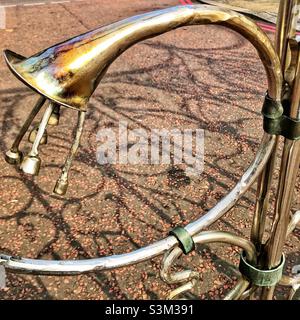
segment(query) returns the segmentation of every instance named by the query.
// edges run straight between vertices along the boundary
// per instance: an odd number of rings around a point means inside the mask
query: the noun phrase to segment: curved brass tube
[[[237,300],[241,298],[243,294],[247,289],[249,287],[250,283],[246,278],[242,277],[238,280],[238,281],[234,288],[225,296],[224,300]]]
[[[18,55],[8,50],[5,51],[6,62],[14,74],[27,85],[48,98],[62,105],[80,110],[85,112],[87,102],[106,72],[110,64],[122,53],[137,42],[144,40],[183,26],[206,24],[219,24],[236,31],[250,41],[257,50],[267,73],[268,83],[268,92],[271,98],[280,100],[281,94],[282,76],[278,57],[269,38],[254,22],[238,13],[212,6],[204,5],[190,5],[173,7],[136,16],[88,32],[42,51],[27,59],[22,58]]]
[[[173,235],[169,237],[129,253],[121,254],[98,258],[81,260],[44,260],[21,258],[4,255],[0,255],[0,263],[3,263],[6,268],[15,272],[56,275],[69,274],[78,274],[111,269],[134,264],[150,259],[162,254],[168,250],[176,246],[177,240]],[[216,221],[229,211],[234,205],[249,188],[260,174],[269,158],[274,146],[275,141],[275,137],[265,134],[263,138],[255,159],[236,185],[229,193],[202,217],[186,226],[185,229],[193,236]]]
[[[23,60],[18,55],[6,50],[6,58],[9,66],[17,76],[34,89],[60,104],[77,109],[86,110],[86,103],[110,64],[124,51],[137,42],[185,25],[206,24],[217,24],[225,26],[238,32],[250,41],[256,48],[266,70],[268,81],[268,95],[275,100],[280,100],[281,96],[282,77],[279,60],[269,39],[264,32],[251,21],[238,13],[210,6],[194,5],[170,8],[137,16],[91,31],[48,49],[30,58]],[[172,235],[167,238],[130,253],[99,258],[98,259],[53,261],[17,258],[4,255],[0,256],[0,262],[7,268],[17,272],[47,274],[75,274],[110,269],[133,264],[155,257],[176,246],[177,240]],[[236,185],[220,202],[202,217],[186,226],[185,228],[192,236],[211,224],[228,212],[253,183],[262,171],[272,152],[275,142],[275,137],[265,133],[255,159]]]
[[[162,263],[163,268],[161,270],[160,274],[163,280],[169,284],[180,283],[185,281],[189,281],[173,291],[168,298],[171,299],[175,298],[179,294],[188,291],[196,285],[199,274],[191,270],[187,270],[171,273],[171,266],[183,253],[179,247],[175,247],[174,249],[166,253]],[[205,244],[218,242],[225,243],[241,247],[245,251],[248,262],[256,263],[256,255],[255,246],[249,241],[243,238],[227,232],[217,231],[206,231],[196,235],[193,238],[195,244]],[[249,281],[242,277],[231,291],[225,297],[226,300],[238,299],[249,286]]]

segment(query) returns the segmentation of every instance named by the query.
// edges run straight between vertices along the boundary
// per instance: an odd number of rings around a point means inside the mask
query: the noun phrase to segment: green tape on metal
[[[265,98],[262,109],[262,113],[264,116],[265,117],[271,119],[277,119],[281,117],[283,113],[284,110],[281,102],[279,101],[273,100],[270,96],[269,98],[268,92],[265,97]]]
[[[276,285],[282,277],[283,269],[285,263],[285,259],[284,255],[282,255],[282,259],[280,264],[276,268],[269,270],[262,270],[255,267],[249,264],[246,260],[246,259],[243,252],[241,255],[239,269],[242,274],[243,275],[253,284],[257,286],[263,287]]]
[[[293,119],[285,115],[280,116],[282,117],[276,119],[272,119],[265,117],[264,116],[264,121],[263,125],[264,131],[270,134],[281,135],[291,140],[299,140],[300,138],[300,120]]]
[[[183,250],[184,254],[187,254],[194,250],[195,246],[192,236],[187,232],[185,228],[181,227],[177,227],[170,231],[170,235],[172,235],[176,237],[179,242],[180,248]]]
[[[275,135],[280,135],[291,140],[296,140],[300,139],[300,120],[291,118],[283,113],[284,110],[281,102],[272,99],[266,94],[264,102],[262,109],[262,113],[264,117],[263,125],[264,131],[270,134]]]

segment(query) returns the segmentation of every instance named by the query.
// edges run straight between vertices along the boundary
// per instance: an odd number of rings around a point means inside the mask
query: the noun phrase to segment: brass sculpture
[[[56,184],[54,193],[65,194],[68,184],[68,173],[80,142],[88,101],[110,65],[119,55],[135,43],[182,26],[202,24],[218,24],[235,30],[251,42],[256,49],[267,73],[268,85],[263,111],[265,132],[255,159],[233,189],[201,218],[174,232],[165,239],[130,253],[88,260],[72,261],[54,261],[26,259],[0,255],[0,262],[7,268],[16,272],[43,274],[75,274],[110,269],[137,263],[165,253],[162,267],[161,276],[169,283],[189,281],[171,293],[170,299],[191,288],[196,284],[197,275],[193,272],[170,274],[171,264],[186,250],[186,241],[194,243],[223,242],[239,246],[245,250],[240,263],[241,277],[234,289],[227,295],[226,299],[238,299],[253,298],[258,288],[262,287],[261,299],[272,299],[275,285],[279,282],[284,285],[293,286],[300,284],[299,277],[282,276],[284,257],[282,253],[285,240],[299,222],[299,212],[290,215],[292,195],[300,162],[300,110],[299,106],[300,94],[300,54],[298,38],[296,36],[296,25],[300,0],[283,0],[280,4],[276,34],[275,49],[270,39],[253,21],[235,12],[208,5],[196,5],[175,7],[144,14],[117,22],[91,31],[44,50],[27,59],[8,50],[5,51],[5,59],[12,72],[23,82],[41,95],[6,156],[7,163],[19,164],[23,171],[32,174],[38,174],[41,160],[38,155],[38,148],[42,141],[48,124],[57,125],[59,120],[59,109],[62,105],[78,112],[77,133],[61,175]],[[229,211],[256,180],[258,180],[257,199],[250,241],[225,232],[201,232]],[[264,244],[265,225],[269,202],[269,196],[278,144],[279,136],[285,136],[274,219],[270,238]],[[30,124],[47,99],[49,102],[41,122],[33,135],[35,135],[31,151],[23,160],[19,145]],[[268,280],[270,273],[273,278]]]
[[[9,50],[5,50],[4,55],[8,66],[15,75],[28,86],[50,101],[52,107],[52,113],[44,122],[44,126],[40,125],[37,133],[35,128],[29,137],[31,142],[35,141],[32,152],[21,161],[21,155],[16,142],[6,155],[7,162],[12,163],[22,162],[20,167],[27,174],[38,174],[41,161],[37,154],[39,145],[47,142],[46,129],[47,123],[57,123],[59,106],[65,106],[76,110],[81,113],[86,111],[89,99],[101,80],[110,64],[123,52],[135,43],[185,25],[191,25],[212,23],[221,24],[239,32],[253,43],[261,57],[268,75],[269,85],[268,94],[276,100],[280,99],[281,85],[281,74],[277,71],[279,63],[270,41],[264,33],[258,32],[259,28],[251,21],[239,14],[209,6],[192,6],[188,7],[176,7],[144,14],[105,26],[75,37],[36,54],[27,59]],[[72,151],[63,169],[62,177],[57,180],[54,192],[63,195],[67,190],[67,178],[72,160],[75,155],[80,138],[84,121],[79,121],[75,140],[71,149]],[[79,114],[79,119],[84,116]]]

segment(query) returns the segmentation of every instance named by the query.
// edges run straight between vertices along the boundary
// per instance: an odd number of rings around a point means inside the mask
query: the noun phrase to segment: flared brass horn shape
[[[57,103],[84,112],[88,101],[110,64],[123,52],[132,45],[140,41],[186,25],[209,24],[220,24],[235,30],[247,38],[257,49],[267,71],[269,82],[269,96],[278,98],[279,92],[278,85],[273,83],[280,80],[280,74],[275,74],[279,61],[275,56],[271,41],[252,21],[235,12],[208,5],[192,5],[190,6],[177,6],[140,15],[93,30],[51,47],[26,59],[10,51],[5,50],[5,58],[12,72],[26,84],[44,96]]]
[[[276,54],[271,41],[263,31],[252,21],[238,13],[213,6],[203,5],[193,5],[167,8],[136,16],[90,31],[44,50],[28,58],[23,57],[7,49],[4,53],[7,64],[14,74],[27,85],[49,100],[53,118],[47,110],[41,125],[31,151],[23,160],[20,167],[25,173],[37,174],[40,166],[40,160],[38,156],[38,147],[47,124],[58,124],[58,107],[63,105],[77,110],[79,114],[76,135],[68,157],[54,191],[59,194],[65,194],[68,183],[68,173],[73,159],[78,148],[83,128],[84,116],[89,99],[112,62],[123,52],[131,46],[138,42],[164,33],[183,26],[203,24],[219,24],[236,31],[250,41],[257,50],[266,71],[268,80],[268,96],[275,100],[281,100],[282,77],[279,60]],[[10,162],[15,163],[19,162],[20,155],[16,153],[8,153],[7,157]],[[14,147],[12,152],[19,151]],[[28,128],[27,124],[24,128]]]

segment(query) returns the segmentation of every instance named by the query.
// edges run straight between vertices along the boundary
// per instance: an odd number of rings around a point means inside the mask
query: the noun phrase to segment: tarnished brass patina
[[[86,111],[89,99],[101,80],[110,64],[123,52],[131,46],[140,41],[169,31],[184,26],[202,24],[216,24],[223,25],[238,32],[251,42],[257,50],[265,68],[268,80],[268,94],[272,99],[280,101],[282,77],[279,60],[269,39],[254,22],[235,12],[205,5],[197,5],[193,6],[180,6],[156,11],[120,21],[107,26],[101,27],[51,47],[26,59],[22,56],[6,49],[4,53],[7,64],[14,74],[27,85],[51,101],[54,106],[51,116],[48,120],[48,124],[58,124],[60,106],[65,106],[82,112]],[[66,193],[68,184],[68,172],[77,149],[72,147],[72,155],[67,160],[61,177],[54,188],[54,192],[61,195]],[[25,173],[37,174],[39,170],[40,159],[31,155],[21,164],[21,168]],[[32,143],[37,132],[33,131],[29,138]],[[35,145],[43,144],[46,140],[44,131],[44,137]],[[21,161],[8,159],[10,163],[16,163]],[[74,143],[80,139],[78,132]],[[77,128],[83,127],[83,123]]]
[[[123,52],[137,42],[166,32],[182,26],[202,24],[220,24],[237,31],[248,39],[256,47],[268,74],[269,86],[269,94],[274,98],[280,98],[280,91],[281,75],[278,71],[278,65],[279,61],[275,53],[271,42],[255,23],[240,14],[227,10],[205,5],[196,5],[194,6],[180,6],[156,11],[120,21],[113,24],[96,29],[44,50],[26,59],[22,58],[13,52],[8,50],[4,52],[7,63],[13,73],[27,85],[39,93],[59,104],[82,111],[86,111],[88,100],[100,82],[110,64]]]
[[[256,49],[265,69],[268,81],[265,100],[263,107],[263,115],[268,122],[284,117],[288,118],[287,124],[300,121],[300,50],[296,29],[300,0],[281,0],[279,8],[275,46],[264,32],[251,20],[236,12],[208,5],[196,5],[175,7],[144,14],[127,19],[93,30],[44,50],[27,59],[9,50],[5,50],[5,59],[12,72],[27,85],[42,96],[36,104],[6,156],[7,162],[20,165],[24,172],[37,175],[41,162],[38,152],[47,125],[57,125],[59,121],[59,110],[62,105],[77,110],[78,116],[76,136],[60,177],[55,185],[54,192],[61,195],[65,194],[68,186],[68,175],[72,162],[80,143],[88,101],[112,62],[129,47],[140,41],[183,26],[202,24],[218,24],[236,31],[250,41]],[[291,299],[300,286],[299,276],[289,277],[281,274],[283,266],[283,248],[287,237],[299,224],[300,218],[299,211],[291,215],[291,204],[297,173],[300,163],[300,140],[295,129],[290,137],[280,130],[274,131],[265,128],[265,132],[255,158],[233,189],[203,216],[181,228],[175,228],[175,232],[164,239],[129,253],[79,261],[67,260],[40,260],[0,255],[0,263],[13,272],[59,275],[88,273],[135,264],[164,254],[161,271],[161,276],[166,282],[183,284],[169,294],[172,299],[196,286],[200,274],[191,270],[180,272],[171,272],[172,265],[183,252],[188,253],[194,249],[194,244],[201,243],[221,242],[237,246],[244,250],[240,279],[232,290],[226,295],[225,299],[255,299],[258,287],[268,285],[261,290],[260,299],[272,299],[276,283],[292,287],[289,297]],[[216,231],[202,232],[226,214],[257,180],[257,198],[250,241],[226,232]],[[274,216],[272,222],[271,233],[266,237],[267,216],[269,211],[270,193],[274,173],[280,135],[285,137],[284,142]],[[38,127],[31,151],[24,158],[18,147],[26,131],[46,100],[50,101]],[[274,272],[275,276],[268,283],[264,277]],[[254,277],[264,279],[261,281],[253,281]]]

